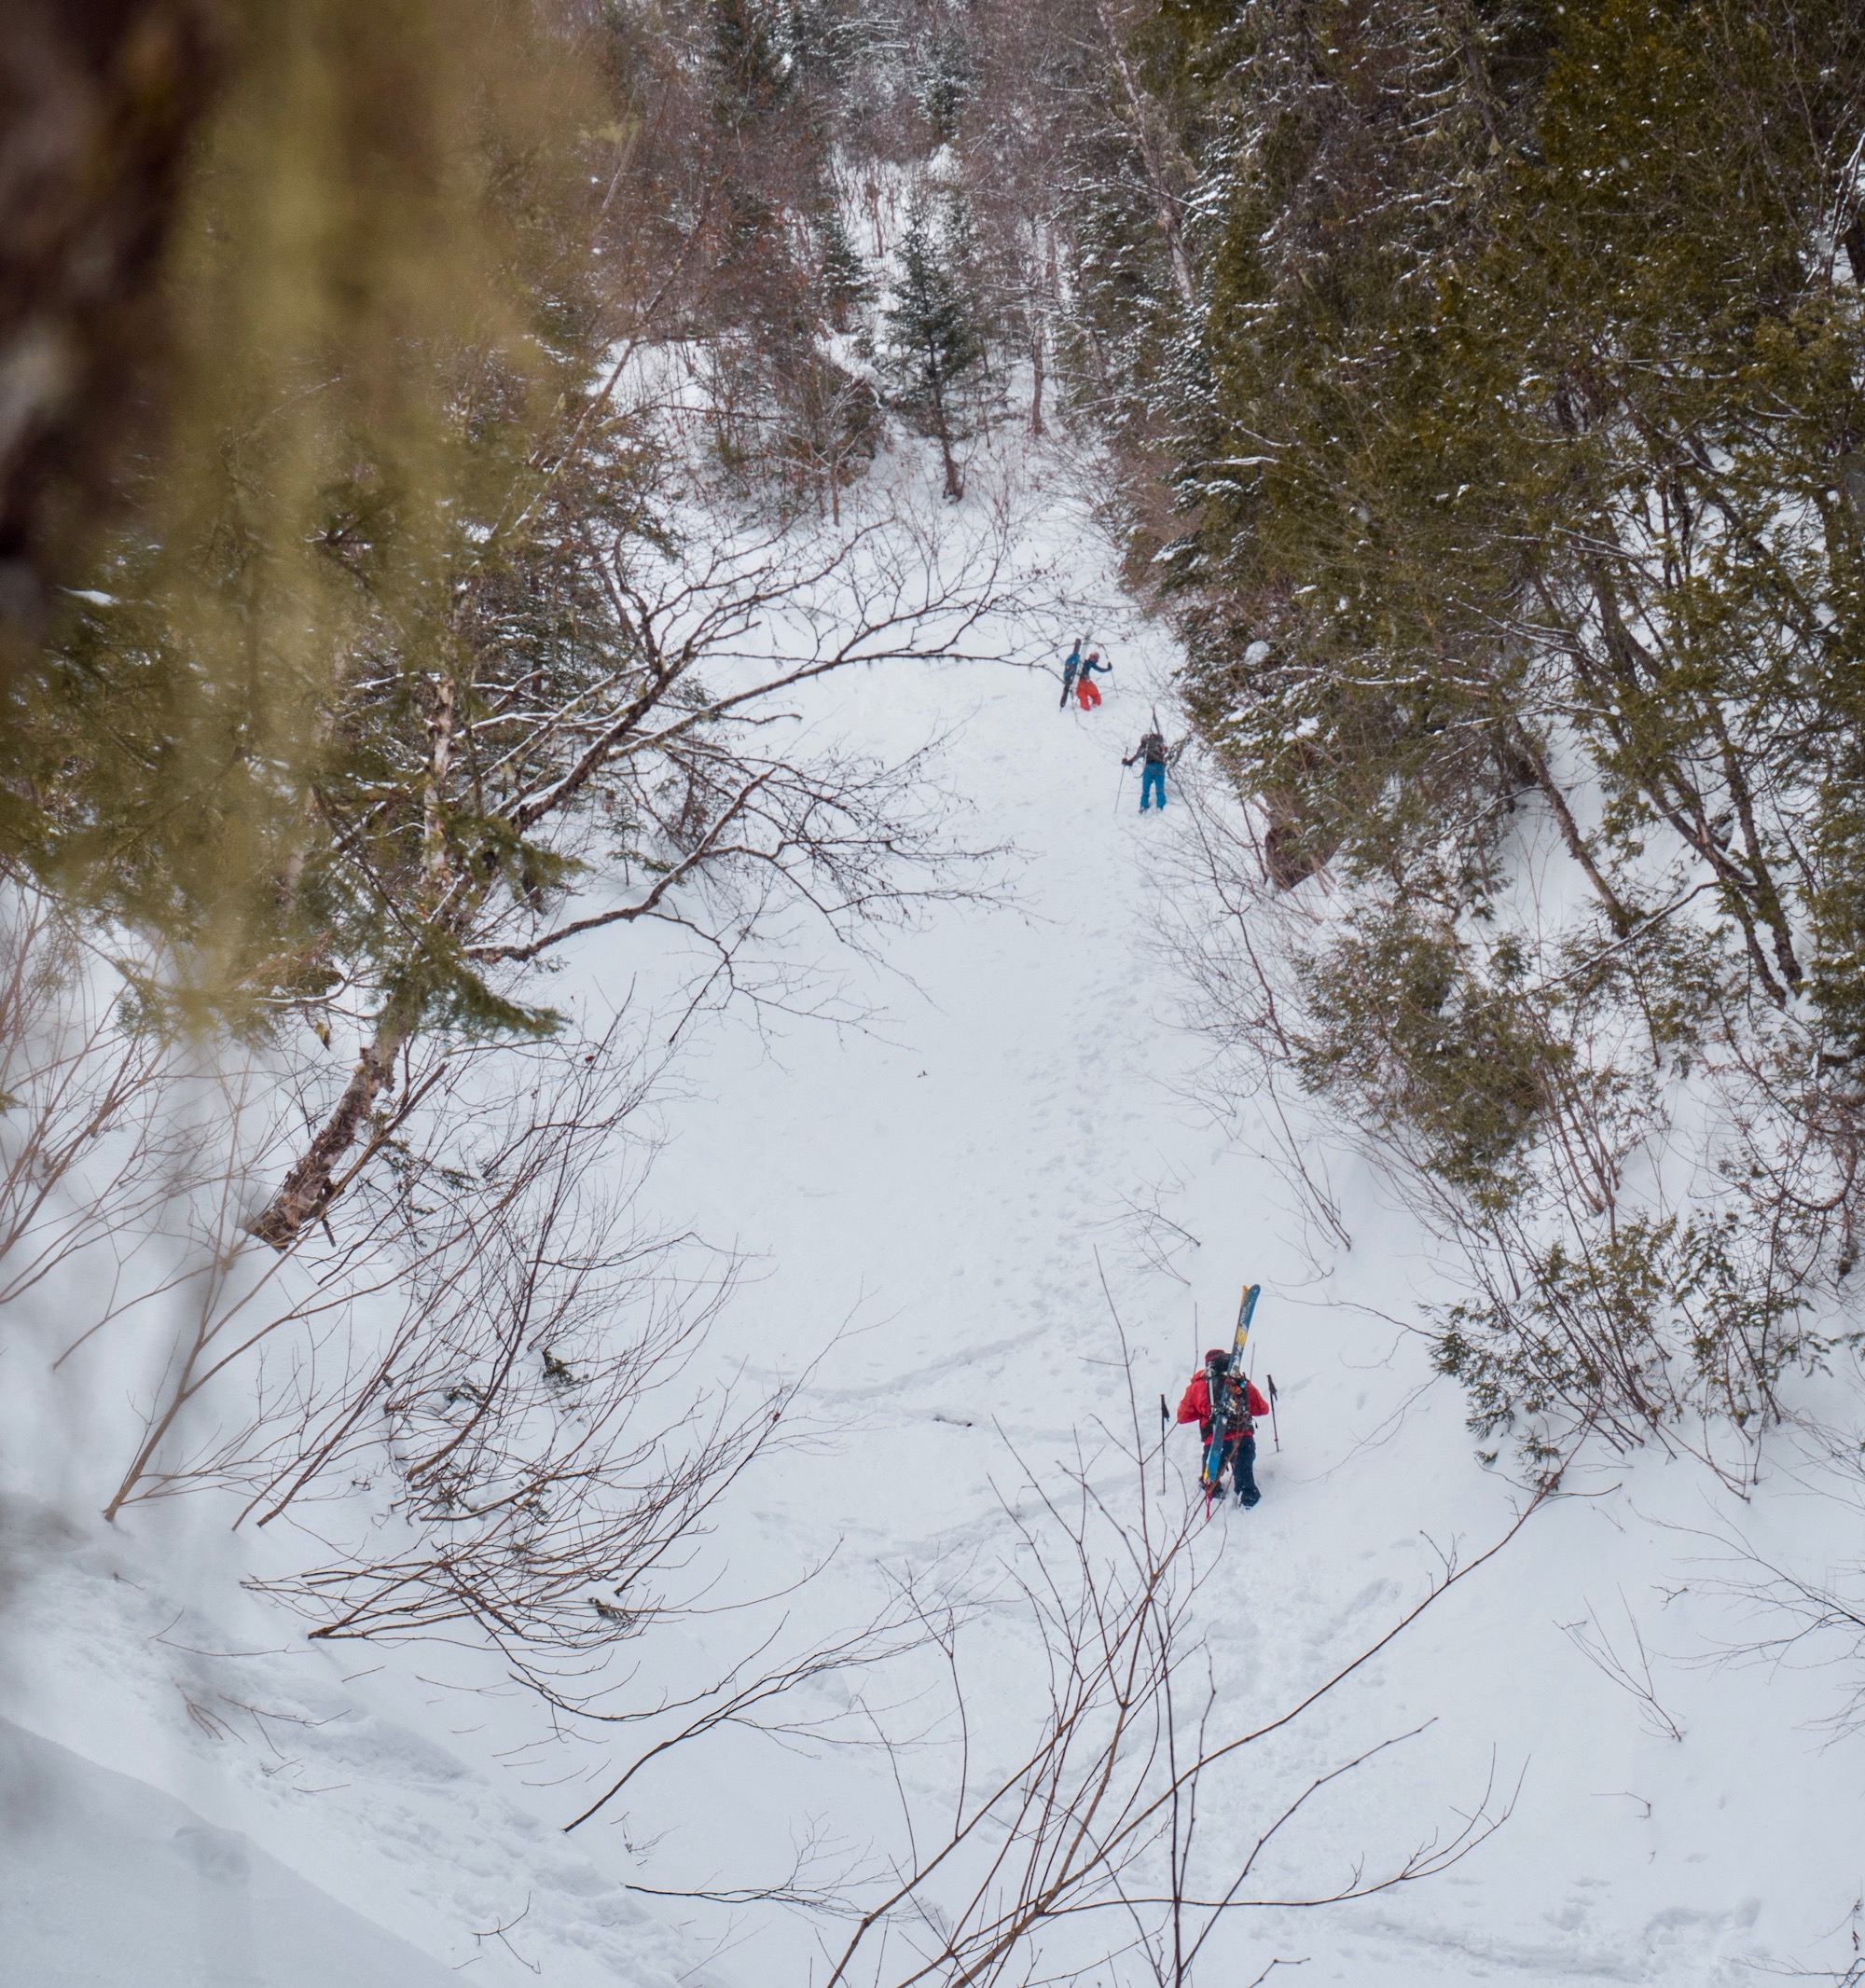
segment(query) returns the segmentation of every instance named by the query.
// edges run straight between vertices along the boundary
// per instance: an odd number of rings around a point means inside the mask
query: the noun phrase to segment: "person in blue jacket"
[[[1065,660],[1060,704],[1059,708],[1066,709],[1072,694],[1076,678],[1082,665],[1081,645],[1078,642]]]

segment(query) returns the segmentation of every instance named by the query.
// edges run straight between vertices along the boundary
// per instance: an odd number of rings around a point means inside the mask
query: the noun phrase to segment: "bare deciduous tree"
[[[319,794],[330,835],[325,891],[373,903],[396,934],[390,970],[371,952],[322,1005],[356,1017],[366,1046],[315,1135],[252,1227],[263,1241],[285,1250],[340,1193],[340,1170],[394,1074],[397,1057],[437,1004],[482,1008],[504,1026],[526,1026],[521,971],[560,946],[598,929],[645,919],[676,920],[701,935],[727,967],[766,910],[781,902],[809,908],[843,936],[954,891],[964,857],[943,835],[943,809],[921,760],[893,766],[836,752],[799,761],[769,744],[792,696],[821,677],[861,665],[922,667],[967,656],[983,620],[1013,603],[1008,516],[983,506],[960,528],[915,518],[896,507],[836,530],[752,523],[734,531],[694,514],[645,533],[634,519],[567,515],[560,555],[547,575],[520,575],[523,597],[507,601],[492,587],[461,643],[467,660],[426,683],[427,736],[418,758],[403,741],[405,683],[383,679],[383,738],[363,779]],[[512,637],[514,619],[547,629],[572,610],[583,617],[574,669]],[[600,868],[610,903],[573,918],[561,907],[578,872]],[[372,724],[366,691],[353,724]]]
[[[786,1390],[680,1386],[730,1276],[711,1264],[700,1274],[678,1261],[687,1237],[645,1232],[633,1218],[625,1126],[643,1096],[638,1070],[611,1065],[603,1045],[566,1056],[561,1045],[510,1056],[532,1080],[475,1125],[448,1122],[447,1157],[394,1153],[392,1191],[409,1240],[400,1320],[384,1344],[278,1439],[247,1508],[266,1526],[288,1512],[339,1553],[269,1588],[314,1621],[313,1637],[399,1639],[468,1624],[523,1665],[586,1654],[642,1633],[663,1612],[653,1578],[777,1429]],[[347,1520],[313,1508],[346,1491],[360,1475],[379,1490]]]
[[[0,885],[0,1304],[16,1303],[108,1235],[141,1235],[185,1163],[189,1140],[171,1111],[186,1083],[186,1059],[159,1040],[125,1027],[117,1006],[118,976],[85,945],[54,902],[30,886]]]

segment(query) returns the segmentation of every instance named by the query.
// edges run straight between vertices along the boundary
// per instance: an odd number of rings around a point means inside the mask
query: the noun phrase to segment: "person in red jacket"
[[[1182,1397],[1177,1414],[1178,1423],[1198,1423],[1201,1442],[1208,1449],[1211,1439],[1211,1374],[1219,1375],[1226,1396],[1226,1439],[1217,1482],[1221,1489],[1223,1470],[1227,1465],[1239,1503],[1249,1510],[1260,1500],[1261,1494],[1254,1481],[1255,1440],[1253,1417],[1268,1415],[1269,1405],[1251,1380],[1241,1380],[1230,1372],[1231,1355],[1220,1347],[1207,1353],[1205,1364],[1193,1377]]]

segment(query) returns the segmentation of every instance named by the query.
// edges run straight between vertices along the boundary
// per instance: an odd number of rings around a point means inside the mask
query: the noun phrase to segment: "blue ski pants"
[[[1142,812],[1148,808],[1150,798],[1156,795],[1157,805],[1163,810],[1166,805],[1165,765],[1159,762],[1148,762],[1144,764],[1140,808]]]

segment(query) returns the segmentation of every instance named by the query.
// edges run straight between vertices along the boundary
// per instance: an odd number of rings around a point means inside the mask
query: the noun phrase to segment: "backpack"
[[[1254,1434],[1255,1423],[1248,1408],[1248,1396],[1243,1383],[1233,1374],[1225,1374],[1221,1381],[1224,1401],[1224,1429],[1226,1443],[1241,1437]],[[1200,1367],[1194,1377],[1206,1379],[1209,1417],[1206,1426],[1216,1419],[1220,1403],[1211,1397],[1209,1385],[1211,1377],[1209,1368]]]

